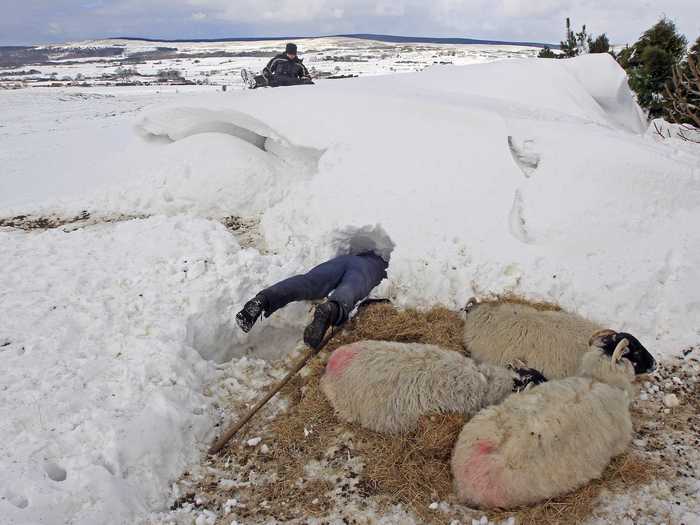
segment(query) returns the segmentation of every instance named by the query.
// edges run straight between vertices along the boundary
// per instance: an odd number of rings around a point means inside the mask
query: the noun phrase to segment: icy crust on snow
[[[244,353],[246,347],[232,321],[231,304],[260,284],[253,279],[263,263],[252,250],[240,250],[234,238],[221,224],[191,217],[155,218],[98,226],[66,233],[59,229],[36,233],[0,231],[1,297],[0,356],[4,373],[0,377],[0,434],[3,444],[0,459],[0,523],[58,522],[87,523],[127,523],[137,515],[162,507],[168,495],[168,484],[200,456],[199,444],[211,439],[215,399],[204,396],[205,388],[219,374],[211,360],[231,359],[233,352]],[[279,318],[266,336],[271,343],[275,337],[283,348],[296,339]],[[254,399],[258,385],[246,385],[246,396]]]

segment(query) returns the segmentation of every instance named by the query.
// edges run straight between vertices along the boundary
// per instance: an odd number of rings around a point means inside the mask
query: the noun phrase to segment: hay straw
[[[338,420],[322,392],[319,383],[329,352],[324,352],[320,358],[310,364],[304,377],[297,376],[282,392],[289,402],[289,410],[276,416],[266,428],[266,434],[274,444],[274,454],[254,468],[266,470],[271,479],[257,486],[248,504],[248,508],[259,508],[262,502],[267,502],[266,515],[282,521],[299,515],[318,516],[333,505],[329,498],[344,480],[339,476],[334,483],[324,480],[305,480],[305,466],[312,460],[359,458],[364,465],[356,485],[364,498],[371,497],[378,505],[404,504],[426,523],[444,523],[447,515],[428,510],[432,501],[449,501],[453,503],[450,457],[454,443],[464,423],[464,416],[440,414],[423,417],[414,433],[398,436],[382,435]],[[368,339],[437,344],[445,348],[464,353],[463,337],[464,321],[459,313],[440,307],[424,312],[409,310],[400,311],[388,304],[372,304],[364,308],[326,347],[330,351],[349,343]],[[572,524],[581,522],[592,513],[601,490],[624,491],[635,485],[647,483],[658,474],[658,465],[634,455],[626,454],[613,460],[601,478],[572,493],[535,506],[508,512],[476,512],[476,516],[487,515],[491,520],[500,521],[514,515],[518,524]],[[230,450],[241,466],[261,461],[241,444]],[[540,303],[543,309],[556,309],[551,305]],[[510,302],[527,302],[510,296]],[[339,447],[343,449],[330,456],[329,452]],[[462,515],[470,510],[460,506]]]

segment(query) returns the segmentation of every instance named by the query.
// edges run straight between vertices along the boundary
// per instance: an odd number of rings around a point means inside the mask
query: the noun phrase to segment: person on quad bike
[[[313,84],[309,72],[297,54],[297,46],[293,43],[288,43],[284,53],[279,54],[270,60],[260,75],[255,75],[244,68],[241,71],[241,76],[245,85],[250,89],[254,89],[260,87],[273,87],[306,84]]]

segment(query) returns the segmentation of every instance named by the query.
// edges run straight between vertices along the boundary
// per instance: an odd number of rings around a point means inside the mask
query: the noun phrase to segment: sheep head
[[[589,341],[589,346],[597,348],[607,355],[613,358],[613,362],[616,362],[623,358],[627,359],[633,366],[635,375],[651,373],[656,369],[656,362],[654,358],[640,342],[631,334],[607,329],[595,332],[591,337]]]

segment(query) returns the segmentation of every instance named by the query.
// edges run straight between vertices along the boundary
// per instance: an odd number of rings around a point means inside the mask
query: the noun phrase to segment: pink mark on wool
[[[478,454],[489,454],[495,450],[496,446],[492,443],[488,441],[482,440],[477,442],[474,446]]]
[[[503,474],[503,467],[489,455],[497,450],[497,445],[487,440],[478,440],[470,449],[465,461],[455,473],[457,478],[456,482],[460,493],[471,502],[480,505],[490,507],[506,507],[507,500]]]
[[[327,363],[326,369],[326,373],[333,377],[340,377],[360,351],[362,347],[356,344],[346,345],[338,348],[332,353]]]

